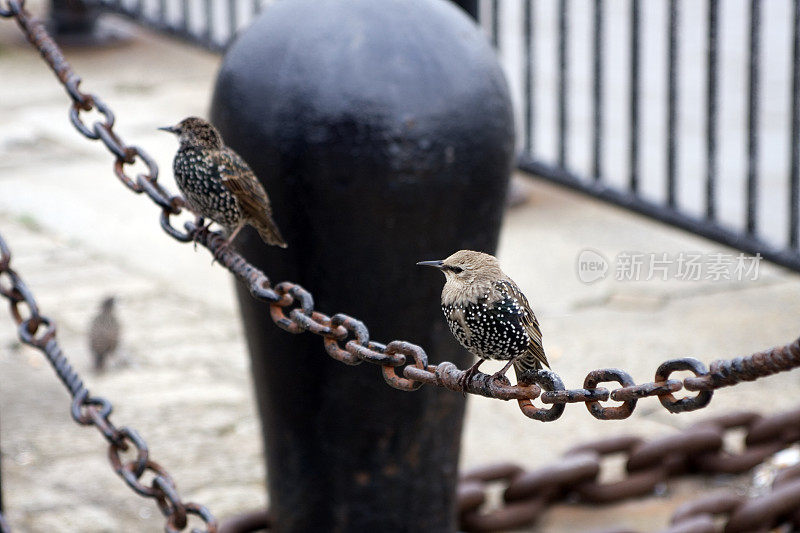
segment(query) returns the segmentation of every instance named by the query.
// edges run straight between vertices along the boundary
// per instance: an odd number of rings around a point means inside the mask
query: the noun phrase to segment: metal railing
[[[738,2],[664,0],[660,2],[584,0],[505,2],[482,0],[480,17],[495,43],[509,79],[517,106],[521,143],[520,168],[536,175],[750,253],[758,253],[775,262],[800,271],[800,0]]]
[[[107,11],[122,15],[155,30],[175,36],[215,52],[223,52],[240,30],[247,26],[260,11],[275,0],[86,0],[88,4],[96,5]]]

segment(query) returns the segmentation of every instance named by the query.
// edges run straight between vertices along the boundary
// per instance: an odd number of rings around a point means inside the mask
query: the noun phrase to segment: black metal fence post
[[[368,321],[371,337],[385,341],[402,338],[424,345],[433,362],[446,359],[466,367],[470,358],[451,337],[438,306],[443,280],[414,266],[418,260],[441,258],[461,248],[492,251],[496,246],[508,178],[513,164],[514,134],[510,100],[503,74],[484,36],[470,19],[447,1],[297,0],[273,4],[231,47],[225,57],[216,85],[211,115],[228,143],[247,159],[271,195],[276,218],[290,246],[285,250],[265,246],[255,233],[243,233],[239,241],[243,254],[277,281],[292,279],[313,292],[319,310],[348,313]],[[455,485],[465,399],[459,394],[427,387],[411,393],[389,388],[374,365],[351,368],[326,356],[318,338],[290,335],[274,327],[267,307],[238,291],[250,352],[266,447],[271,515],[276,531],[455,531]]]

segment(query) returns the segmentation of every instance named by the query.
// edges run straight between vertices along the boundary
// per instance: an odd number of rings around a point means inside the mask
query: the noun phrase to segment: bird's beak
[[[441,260],[437,260],[435,261],[423,261],[416,263],[417,265],[422,266],[427,266],[434,267],[440,269],[443,267],[443,261]]]
[[[159,130],[164,131],[171,133],[177,133],[177,128],[174,126],[166,126],[164,127],[160,127],[158,128]]]

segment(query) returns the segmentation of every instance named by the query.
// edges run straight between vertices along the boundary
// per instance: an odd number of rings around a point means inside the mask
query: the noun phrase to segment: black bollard
[[[420,260],[441,258],[463,247],[492,252],[496,246],[514,149],[513,117],[506,82],[486,38],[467,15],[446,0],[288,0],[270,5],[227,51],[215,88],[211,116],[227,142],[249,162],[271,195],[276,219],[290,246],[285,250],[267,246],[248,228],[237,241],[242,253],[276,281],[293,280],[314,294],[316,308],[328,314],[343,312],[366,322],[372,339],[386,343],[397,338],[423,345],[433,363],[448,359],[465,368],[472,359],[453,339],[438,308],[442,280],[414,264]],[[455,486],[465,398],[461,394],[426,386],[413,393],[389,388],[376,365],[347,366],[326,356],[320,337],[310,334],[293,336],[273,326],[266,307],[238,288],[266,447],[271,518],[275,531],[454,531],[456,527]]]

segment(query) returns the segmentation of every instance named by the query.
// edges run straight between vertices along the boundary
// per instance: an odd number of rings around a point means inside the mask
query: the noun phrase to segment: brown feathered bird
[[[284,248],[287,246],[273,218],[269,199],[263,187],[245,161],[234,151],[224,144],[221,136],[214,126],[201,118],[189,117],[174,126],[158,128],[178,135],[180,145],[173,162],[175,179],[191,210],[201,217],[209,219],[225,227],[228,237],[223,247],[227,247],[246,224],[253,226],[266,243]]]
[[[108,297],[103,300],[99,311],[96,316],[92,319],[89,329],[89,339],[90,349],[93,356],[94,367],[97,372],[101,372],[105,369],[105,364],[109,356],[113,354],[118,347],[120,335],[120,325],[115,315],[115,303],[116,301],[114,297]]]
[[[496,258],[484,253],[467,250],[461,250],[443,260],[421,262],[416,264],[438,268],[444,273],[446,279],[441,298],[441,306],[448,324],[454,336],[465,348],[480,359],[461,378],[462,387],[477,373],[480,365],[488,359],[509,361],[503,369],[494,374],[493,378],[502,377],[513,363],[518,378],[527,370],[536,370],[549,365],[542,344],[542,334],[537,320],[526,298],[514,281],[502,271]]]

